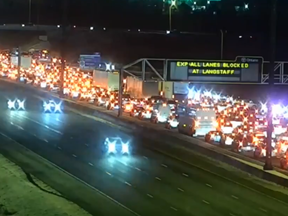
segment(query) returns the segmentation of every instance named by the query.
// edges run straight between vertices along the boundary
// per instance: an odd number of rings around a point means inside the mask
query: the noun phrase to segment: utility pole
[[[172,0],[171,3],[171,5],[169,7],[169,30],[172,31],[172,9],[174,8],[178,9],[177,6],[177,0]]]
[[[64,82],[65,76],[64,78],[65,70],[65,62],[66,46],[67,34],[66,36],[67,20],[67,10],[68,4],[67,0],[62,0],[63,2],[63,11],[62,16],[63,14],[62,20],[62,24],[61,28],[62,32],[61,39],[61,45],[60,43],[61,49],[60,47],[61,63],[60,80],[60,92],[59,96],[62,97],[64,97]]]
[[[272,114],[273,116],[272,109],[272,95],[274,91],[274,72],[276,49],[276,23],[277,17],[276,13],[277,5],[277,0],[271,0],[271,5],[270,36],[270,40],[271,38],[270,45],[271,45],[270,50],[271,55],[270,59],[269,76],[269,82],[268,89],[269,87],[268,109],[267,118],[268,118],[267,139],[266,157],[265,164],[263,168],[265,170],[273,170],[272,157],[272,135],[274,127],[273,128]]]
[[[121,117],[122,115],[123,109],[122,111],[123,100],[122,102],[123,86],[123,77],[124,69],[125,68],[121,67],[119,75],[119,86],[118,101],[119,108],[118,111],[118,117]]]
[[[20,79],[21,67],[21,50],[19,45],[17,49],[16,48],[17,56],[18,57],[17,60],[18,60],[17,67],[17,81],[21,80]]]

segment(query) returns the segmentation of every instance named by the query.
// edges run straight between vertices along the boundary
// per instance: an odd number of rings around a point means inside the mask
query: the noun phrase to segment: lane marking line
[[[163,164],[160,165],[166,168],[169,167],[167,165]]]
[[[11,141],[18,145],[19,145],[26,150],[26,151],[31,152],[38,157],[43,160],[47,162],[45,163],[49,163],[56,168],[60,170],[66,174],[74,178],[88,187],[94,190],[101,195],[106,198],[118,205],[122,207],[123,208],[136,216],[142,216],[131,209],[119,202],[103,192],[87,183],[79,178],[75,176],[58,166],[52,162],[37,154],[26,147],[13,139],[6,135],[1,132],[0,131],[0,135],[1,135]]]
[[[188,177],[189,177],[189,175],[185,173],[182,173],[183,176]]]
[[[153,196],[151,194],[147,194],[148,197],[153,198]]]
[[[33,122],[46,128],[49,130],[50,130],[58,134],[63,135],[63,133],[48,126],[43,124],[28,117],[24,116],[21,115],[21,117],[25,118]]]
[[[204,200],[202,200],[202,202],[208,205],[210,204],[208,201]]]
[[[240,186],[249,190],[257,193],[262,195],[266,197],[274,200],[278,202],[283,204],[288,205],[288,203],[285,202],[274,197],[268,195],[252,188],[248,186],[242,184],[226,177],[220,175],[214,172],[201,167],[190,162],[185,161],[181,159],[176,156],[171,155],[168,153],[166,153],[158,149],[152,148],[156,151],[162,154],[179,161],[183,163],[187,164],[194,167],[212,174],[228,181]],[[103,122],[109,125],[119,128],[123,129],[123,127],[116,125],[111,122],[107,121],[105,121],[97,117],[89,115],[84,114],[72,108],[68,107],[69,110],[73,112],[77,113],[88,118],[93,119],[97,121]],[[44,98],[37,95],[33,95],[33,97],[43,100]],[[77,104],[79,104],[74,101],[72,101],[64,99],[65,101]],[[43,92],[47,93],[51,95],[51,94],[50,92],[44,91]],[[57,98],[60,98],[56,95],[52,95],[53,96]],[[100,112],[102,111],[100,110],[96,110]]]
[[[260,208],[259,209],[264,212],[268,212],[266,209]]]
[[[131,184],[126,181],[125,180],[125,184],[129,186],[133,186]]]
[[[21,130],[25,130],[24,129],[23,127],[17,125],[16,127]]]
[[[177,211],[179,210],[174,207],[170,206],[171,209],[175,211]]]
[[[160,153],[175,160],[179,161],[190,166],[194,167],[198,169],[206,172],[225,180],[229,182],[237,185],[244,188],[259,194],[273,200],[283,204],[287,206],[288,206],[288,203],[271,196],[268,195],[252,188],[250,187],[235,181],[224,176],[218,174],[205,168],[201,167],[198,165],[196,165],[191,162],[189,162],[179,158],[179,157],[171,155],[171,154],[164,152],[161,150],[154,148],[151,145],[151,149],[155,151],[156,152]]]

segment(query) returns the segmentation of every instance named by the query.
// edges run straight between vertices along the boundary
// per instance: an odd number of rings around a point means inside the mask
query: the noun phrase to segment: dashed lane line
[[[147,194],[148,197],[153,198],[153,196],[151,194]]]
[[[36,153],[37,157],[38,157],[47,162],[51,164],[55,167],[57,168],[68,175],[76,179],[80,182],[81,182],[86,185],[92,189],[96,191],[104,197],[105,197],[113,202],[117,204],[131,213],[136,216],[140,216],[141,215],[137,213],[131,209],[114,199],[101,191],[94,187],[77,177],[63,169],[50,161],[41,156],[37,154]],[[35,153],[23,145],[5,134],[1,132],[0,131],[0,135],[1,135],[11,141],[18,145],[19,145],[26,150],[30,152],[31,152]]]
[[[208,205],[210,204],[208,201],[204,200],[202,200],[202,202]]]
[[[132,186],[129,182],[125,181],[125,184],[129,186]]]
[[[176,207],[170,206],[171,209],[175,211],[178,211],[178,209],[174,208]]]
[[[267,213],[267,210],[262,208],[260,208],[258,209],[264,212]]]
[[[183,176],[188,177],[189,177],[189,175],[185,173],[182,173]]]

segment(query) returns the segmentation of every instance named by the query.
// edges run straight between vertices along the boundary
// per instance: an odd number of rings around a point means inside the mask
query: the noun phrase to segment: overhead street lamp
[[[172,28],[172,9],[175,8],[177,9],[177,0],[171,0],[171,4],[169,8],[169,29],[171,32]]]
[[[269,90],[268,103],[268,111],[267,116],[268,120],[267,139],[266,157],[265,164],[263,168],[265,170],[273,170],[272,157],[272,135],[273,131],[272,110],[272,94],[274,91],[274,67],[275,61],[276,47],[275,49],[276,43],[276,24],[277,16],[276,12],[277,8],[277,0],[272,0],[271,9],[270,30],[270,46],[271,44],[270,51],[271,55],[270,60],[269,80],[269,84],[268,86]]]

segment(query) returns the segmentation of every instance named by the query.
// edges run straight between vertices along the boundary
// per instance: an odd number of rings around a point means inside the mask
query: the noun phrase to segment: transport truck
[[[119,73],[117,72],[110,72],[95,70],[93,70],[93,85],[106,89],[108,89],[112,91],[118,91],[119,89]]]

